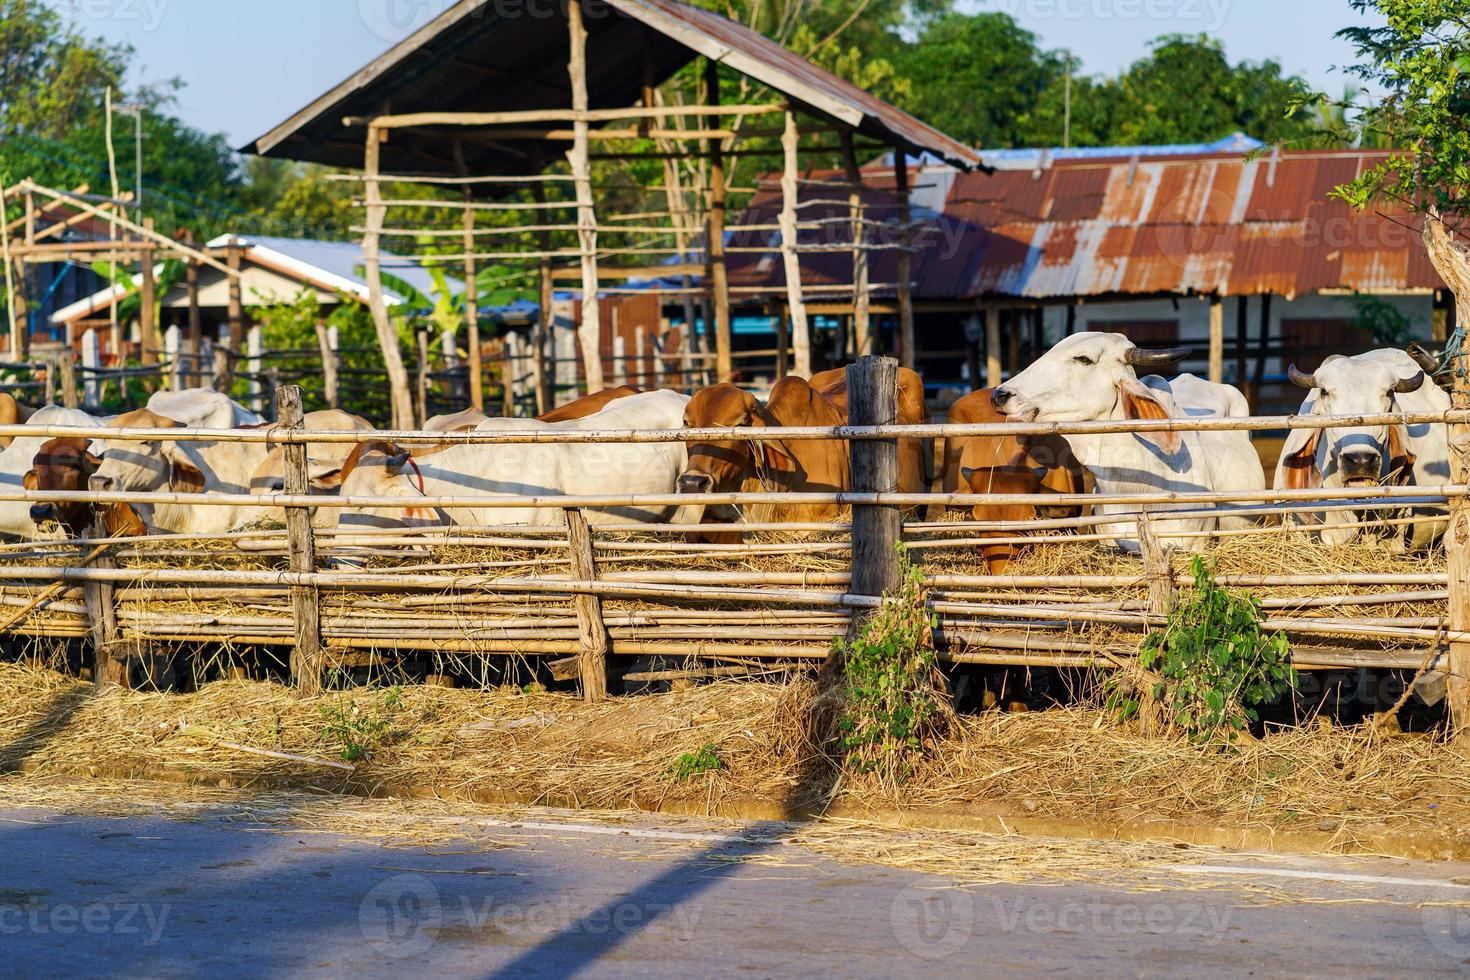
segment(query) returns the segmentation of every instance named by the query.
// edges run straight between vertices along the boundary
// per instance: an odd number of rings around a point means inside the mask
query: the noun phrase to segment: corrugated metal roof
[[[1161,160],[1142,158],[1054,160],[1044,169],[955,174],[941,214],[916,232],[921,248],[914,261],[915,297],[939,301],[997,296],[1038,299],[1117,294],[1277,294],[1289,297],[1329,289],[1380,291],[1445,288],[1424,254],[1415,217],[1385,207],[1359,214],[1327,193],[1387,154],[1367,151],[1300,151],[1247,159],[1232,153]],[[803,282],[851,282],[851,261],[845,253],[803,254]],[[739,262],[731,281],[784,288],[779,259],[764,269],[756,262]],[[755,199],[744,223],[774,223],[780,202],[778,189],[769,183]],[[895,216],[897,208],[885,190],[872,190],[871,217]],[[892,187],[891,169],[867,168],[864,181],[879,187]],[[832,192],[808,188],[804,197],[832,196]],[[830,215],[846,215],[846,206],[829,208]],[[889,252],[876,264],[893,268]],[[930,176],[922,170],[912,178],[919,183]],[[873,282],[893,281],[874,273]]]
[[[532,15],[523,5],[463,0],[246,147],[244,152],[350,167],[362,165],[364,132],[343,126],[344,116],[376,116],[389,105],[396,114],[429,111],[488,111],[566,108],[571,104],[566,19],[560,5]],[[583,0],[588,37],[588,90],[592,109],[635,104],[649,78],[661,83],[697,55],[713,58],[758,81],[805,109],[848,125],[884,141],[933,154],[958,167],[978,166],[979,153],[726,17],[671,0]],[[389,171],[452,175],[459,172],[452,149],[455,132],[420,130],[398,134],[382,147],[382,166]],[[469,172],[486,175],[534,172],[557,151],[540,140],[466,140],[461,148]]]

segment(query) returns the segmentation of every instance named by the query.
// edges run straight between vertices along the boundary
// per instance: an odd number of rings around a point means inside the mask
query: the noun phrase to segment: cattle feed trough
[[[584,693],[643,678],[812,669],[856,616],[875,606],[873,563],[898,560],[887,541],[853,540],[854,528],[880,526],[865,515],[1000,502],[1115,504],[1131,512],[1023,521],[908,520],[901,537],[927,577],[941,660],[959,664],[1112,668],[1132,657],[1143,631],[1161,624],[1166,611],[1150,584],[1189,581],[1162,551],[1191,537],[1208,538],[1222,585],[1250,589],[1261,597],[1265,628],[1287,632],[1298,668],[1372,668],[1462,675],[1454,650],[1470,640],[1470,584],[1454,577],[1441,552],[1405,556],[1359,548],[1360,566],[1333,572],[1332,553],[1305,540],[1324,527],[1412,527],[1444,516],[1409,512],[1411,507],[1464,508],[1467,488],[1394,486],[1088,495],[876,492],[857,467],[852,492],[778,495],[764,492],[505,496],[425,496],[413,504],[449,515],[467,508],[545,507],[569,514],[570,528],[496,524],[395,528],[311,527],[311,511],[403,506],[404,498],[300,493],[216,494],[0,490],[0,501],[258,506],[280,510],[287,526],[213,534],[83,535],[71,540],[0,544],[0,625],[13,636],[91,641],[98,683],[115,683],[168,647],[284,648],[297,682],[311,690],[334,668],[396,670],[403,659],[489,681],[520,660],[545,679],[581,680]],[[261,443],[292,447],[369,442],[519,444],[770,439],[771,429],[416,432],[88,428],[0,425],[0,435]],[[1470,411],[1412,414],[785,428],[780,439],[840,439],[896,456],[897,438],[1007,433],[1072,435],[1102,432],[1327,429],[1402,422],[1465,425]],[[609,507],[770,503],[835,503],[858,511],[855,520],[746,526],[742,544],[697,544],[685,539],[699,524],[609,525],[595,510]],[[1271,519],[1257,528],[1211,532],[1176,531],[1137,508],[1166,505]],[[1143,558],[1119,557],[1104,546],[1120,519],[1142,524]],[[986,575],[979,547],[1001,540],[1027,547],[1007,572]],[[307,487],[305,451],[287,452],[287,488]],[[872,556],[856,581],[847,559],[855,548]],[[1305,510],[1322,523],[1305,528],[1278,518]],[[638,661],[649,656],[675,661],[654,671]],[[1442,549],[1470,546],[1447,538]]]

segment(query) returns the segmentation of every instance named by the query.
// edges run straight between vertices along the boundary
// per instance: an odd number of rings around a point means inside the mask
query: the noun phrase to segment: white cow
[[[414,499],[426,496],[493,496],[619,494],[672,494],[688,458],[683,442],[664,443],[484,444],[461,445],[414,456],[382,443],[368,448],[345,470],[340,492],[345,496],[389,496],[405,498],[403,508],[344,509],[339,516],[339,527],[382,527],[435,523],[434,512],[413,506]],[[606,429],[680,429],[688,396],[664,390],[618,399],[596,414],[567,422],[547,423],[532,419],[489,419],[478,428],[482,431],[523,431],[546,432]],[[453,509],[441,516],[445,523],[557,525],[564,521],[560,508],[490,507]],[[604,520],[621,523],[667,522],[677,508],[614,507],[596,510]]]
[[[1285,442],[1272,485],[1278,489],[1299,489],[1321,486],[1335,488],[1384,484],[1442,486],[1450,481],[1448,430],[1445,423],[1420,423],[1409,425],[1292,430]],[[1426,412],[1441,413],[1451,409],[1451,397],[1432,382],[1412,355],[1397,349],[1380,349],[1352,356],[1330,355],[1313,374],[1304,374],[1291,367],[1288,375],[1296,385],[1309,390],[1298,414],[1323,416]],[[1395,531],[1389,539],[1412,550],[1426,547],[1445,532],[1446,522],[1427,522]],[[1361,532],[1355,528],[1325,528],[1319,533],[1324,543],[1336,545],[1352,542]],[[1343,524],[1350,512],[1331,511],[1310,515],[1310,519]],[[1444,514],[1443,508],[1420,508],[1415,513]]]
[[[52,436],[19,436],[0,453],[0,486],[10,491],[21,491],[25,474],[31,469],[37,452]],[[31,501],[6,501],[0,503],[0,533],[27,538],[52,538],[60,536],[59,530],[53,529],[42,532],[30,515]],[[97,425],[99,420],[80,410],[51,405],[36,411],[24,424],[88,427]]]
[[[1135,368],[1160,368],[1179,361],[1188,350],[1144,351],[1119,334],[1084,332],[1067,337],[992,394],[995,407],[1013,420],[1048,422],[1245,416],[1249,411],[1239,390],[1185,374],[1169,381],[1157,376],[1138,377]],[[1098,494],[1263,490],[1264,474],[1246,431],[1193,432],[1109,433],[1067,436],[1066,440],[1082,465],[1093,474]],[[1206,514],[1158,522],[1160,531],[1211,531],[1219,527],[1249,527],[1249,519]],[[1132,521],[1099,528],[1104,533],[1116,533],[1115,544],[1129,552],[1139,549]],[[1135,503],[1097,506],[1097,513],[1131,513],[1140,509]],[[1142,508],[1149,511],[1209,510],[1208,505],[1155,505]],[[1171,540],[1186,550],[1199,550],[1205,543],[1203,536]]]
[[[423,430],[429,432],[462,432],[471,430],[489,419],[485,412],[477,408],[469,407],[458,412],[433,416],[424,422]]]
[[[111,491],[240,494],[271,491],[275,487],[261,484],[263,468],[272,449],[264,442],[236,442],[215,440],[139,441],[109,440],[98,447],[102,461],[89,481],[90,490],[102,492]],[[280,512],[274,508],[246,505],[139,504],[132,507],[149,531],[215,533],[231,531]],[[367,424],[340,409],[306,414],[306,429],[355,429]],[[178,422],[142,408],[113,421],[118,427],[176,427]]]
[[[260,424],[264,422],[263,417],[232,400],[226,395],[211,388],[202,387],[176,391],[165,390],[154,392],[145,407],[157,415],[174,420],[185,427],[198,428],[227,429]]]

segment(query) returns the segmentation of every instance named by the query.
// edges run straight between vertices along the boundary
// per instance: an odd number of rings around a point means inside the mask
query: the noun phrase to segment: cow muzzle
[[[110,492],[114,490],[115,486],[115,480],[109,476],[95,474],[89,477],[88,484],[89,490],[96,492]]]
[[[677,482],[678,493],[707,493],[712,491],[714,484],[713,477],[703,473],[687,472],[680,475]]]
[[[55,520],[55,506],[51,503],[38,503],[32,505],[29,510],[29,514],[32,521],[37,524],[44,524]]]
[[[1365,487],[1378,485],[1382,466],[1382,454],[1375,451],[1357,450],[1341,453],[1339,457],[1339,467],[1344,484],[1349,487]]]

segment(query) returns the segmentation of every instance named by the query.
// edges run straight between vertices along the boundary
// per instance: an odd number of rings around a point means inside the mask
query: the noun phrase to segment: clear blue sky
[[[237,147],[257,137],[454,1],[450,0],[51,0],[52,4],[72,16],[87,33],[130,44],[137,50],[142,79],[182,78],[179,112],[186,121],[209,132],[224,132]],[[967,0],[968,9],[1007,12],[1040,37],[1045,47],[1068,49],[1081,59],[1085,73],[1113,73],[1146,53],[1149,40],[1166,33],[1206,33],[1222,39],[1232,61],[1274,59],[1330,94],[1340,94],[1347,79],[1331,67],[1351,62],[1351,50],[1331,35],[1355,19],[1345,0]]]

